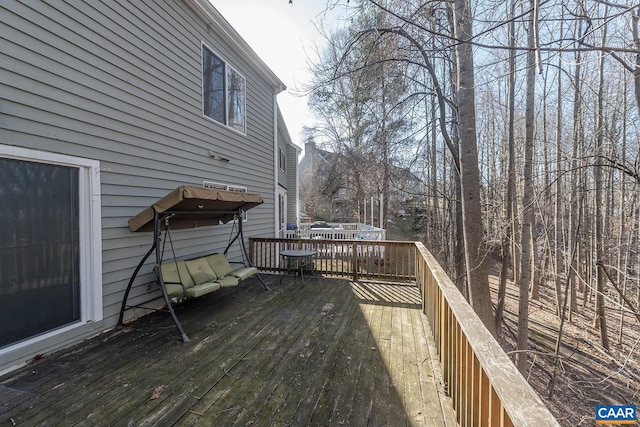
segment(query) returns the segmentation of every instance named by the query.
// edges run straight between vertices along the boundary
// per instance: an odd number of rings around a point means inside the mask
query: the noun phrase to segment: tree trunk
[[[520,372],[525,374],[527,366],[528,332],[529,288],[532,280],[532,263],[533,255],[532,250],[534,218],[533,204],[534,200],[533,167],[535,114],[534,110],[535,94],[535,49],[534,37],[535,29],[533,16],[529,23],[528,40],[526,91],[525,132],[522,207],[523,205],[521,238],[522,248],[521,264],[519,282],[519,302],[518,325],[516,365]],[[532,15],[535,13],[535,0],[531,0]]]
[[[626,239],[626,247],[631,248],[632,242],[631,240],[632,232],[627,232],[625,237],[626,214],[625,209],[625,196],[626,192],[625,179],[624,173],[619,172],[620,182],[619,204],[618,207],[620,217],[618,229],[618,239],[621,243]],[[627,287],[627,270],[629,263],[629,250],[623,251],[618,251],[618,259],[617,282],[622,284],[622,292],[626,295]],[[627,113],[628,109],[627,94],[627,84],[625,79],[622,104],[624,105],[622,117],[622,163],[626,164],[627,136]],[[625,311],[621,309],[619,321],[618,344],[622,343],[625,320]],[[633,192],[631,206],[635,206],[635,201],[637,196],[637,192]],[[630,210],[629,223],[632,223],[633,217],[632,210]],[[619,296],[619,303],[622,307],[622,295]]]
[[[556,166],[554,230],[554,246],[553,250],[554,258],[554,280],[556,295],[556,314],[560,317],[562,310],[563,302],[561,272],[564,268],[562,254],[562,248],[566,247],[563,243],[565,242],[563,229],[561,225],[563,199],[561,195],[564,171],[561,171],[562,159],[561,155],[563,134],[562,129],[563,123],[562,82],[563,82],[562,73],[559,73],[558,77],[557,90],[558,95],[557,100],[556,131],[556,157],[555,162]],[[558,67],[560,70],[562,63],[562,53],[558,52]],[[560,34],[564,35],[563,26],[563,21],[560,22]],[[565,272],[568,278],[568,271]]]
[[[640,54],[635,54],[635,66],[633,74],[634,82],[634,91],[637,111],[640,115]],[[640,12],[640,7],[638,7],[632,15],[632,36],[636,49],[640,49],[640,36],[639,32]]]
[[[595,204],[594,208],[595,214],[595,254],[597,266],[596,275],[596,302],[594,323],[596,327],[599,327],[601,336],[601,344],[605,349],[609,350],[609,343],[603,293],[606,281],[606,276],[602,266],[605,254],[604,247],[604,217],[603,207],[605,201],[603,199],[603,178],[604,134],[603,100],[604,92],[604,61],[605,53],[601,51],[599,59],[599,72],[598,93],[596,117],[596,161],[594,175],[595,173]],[[603,47],[606,40],[606,24],[604,24],[602,41]],[[608,8],[605,5],[605,15]]]
[[[510,247],[512,239],[513,204],[515,200],[515,95],[516,71],[515,64],[516,54],[515,49],[511,49],[509,54],[508,107],[508,163],[506,205],[505,227],[501,250],[502,258],[502,264],[500,273],[495,318],[495,324],[496,334],[499,335],[501,329],[509,268],[513,265]],[[511,18],[509,26],[509,41],[510,47],[515,47],[515,21]],[[515,17],[515,0],[511,0],[510,5],[509,17]]]
[[[582,57],[581,53],[578,49],[575,54],[575,66],[573,80],[574,93],[573,94],[573,143],[571,161],[571,178],[570,185],[571,191],[569,217],[568,234],[567,238],[569,250],[577,255],[570,259],[567,272],[570,278],[570,304],[568,312],[569,320],[571,320],[573,311],[577,310],[577,290],[579,286],[579,281],[580,273],[578,270],[581,263],[582,256],[580,240],[577,232],[580,228],[581,212],[580,189],[585,187],[580,186],[582,175],[578,167],[579,165],[578,158],[582,144],[584,131],[582,117],[582,98],[580,92],[582,84]],[[579,22],[577,31],[581,33],[582,27],[581,22]]]
[[[466,272],[464,231],[463,218],[463,208],[461,198],[461,189],[460,174],[456,172],[455,176],[455,219],[456,234],[455,251],[456,279],[455,281],[456,285],[465,298],[469,301],[469,293],[467,276]]]
[[[484,261],[485,251],[483,244],[483,226],[480,196],[480,184],[476,135],[475,98],[475,87],[472,45],[466,41],[472,38],[472,19],[469,3],[464,0],[454,0],[454,34],[459,42],[455,45],[458,97],[457,105],[460,140],[460,169],[461,181],[466,272],[469,291],[470,303],[486,327],[493,333],[494,328],[487,269]]]

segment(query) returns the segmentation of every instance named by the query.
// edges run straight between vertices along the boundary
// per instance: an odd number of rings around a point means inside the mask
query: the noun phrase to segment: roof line
[[[268,80],[276,87],[276,94],[285,90],[286,86],[279,78],[258,55],[216,8],[207,0],[183,0],[185,4],[207,23],[221,31],[227,39],[259,69],[263,71]]]

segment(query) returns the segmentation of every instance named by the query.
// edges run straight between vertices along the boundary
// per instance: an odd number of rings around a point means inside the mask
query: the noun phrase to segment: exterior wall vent
[[[203,181],[203,188],[219,190],[227,190],[228,186],[228,185],[220,183],[218,183],[210,181]]]
[[[209,181],[203,180],[203,188],[219,190],[223,190],[233,192],[248,193],[247,187],[231,185]],[[247,222],[248,218],[246,210],[243,214],[243,222]]]
[[[235,192],[247,193],[247,188],[245,187],[233,186],[229,185],[227,189],[228,191]]]

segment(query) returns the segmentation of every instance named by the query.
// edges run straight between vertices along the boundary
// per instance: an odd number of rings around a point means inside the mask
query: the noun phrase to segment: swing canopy
[[[171,215],[170,225],[171,229],[186,229],[223,223],[233,220],[240,210],[246,211],[263,203],[262,197],[258,194],[227,191],[188,186],[180,186],[157,201],[151,206],[145,209],[129,220],[129,227],[132,232],[154,231],[154,211],[162,216]]]

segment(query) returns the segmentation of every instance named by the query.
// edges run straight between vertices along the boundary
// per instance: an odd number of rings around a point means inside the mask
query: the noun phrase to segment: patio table
[[[303,286],[304,286],[304,271],[309,271],[316,276],[313,266],[313,259],[317,254],[317,250],[299,249],[289,249],[287,250],[280,251],[280,256],[286,261],[286,270],[288,273],[292,273],[299,275]]]

